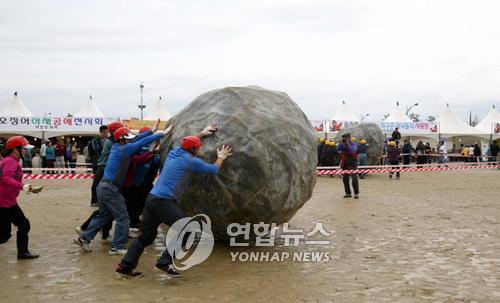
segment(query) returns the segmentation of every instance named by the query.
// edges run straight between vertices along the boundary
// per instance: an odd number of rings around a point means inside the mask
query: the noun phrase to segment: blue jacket
[[[130,164],[130,159],[133,154],[139,151],[142,147],[151,143],[163,137],[163,134],[153,134],[150,130],[137,136],[135,141],[121,146],[119,143],[114,143],[111,148],[106,164],[103,178],[111,182],[117,186],[121,187],[127,175]]]
[[[168,155],[158,180],[151,191],[151,194],[159,197],[177,201],[179,201],[189,184],[191,173],[204,173],[213,175],[217,173],[220,168],[214,164],[209,164],[191,154],[179,147],[172,150]]]

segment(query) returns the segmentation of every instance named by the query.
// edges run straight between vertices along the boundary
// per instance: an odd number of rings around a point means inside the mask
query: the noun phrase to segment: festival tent
[[[488,113],[475,128],[476,129],[486,133],[494,135],[493,136],[493,138],[500,137],[500,133],[495,133],[495,127],[497,123],[500,123],[500,114],[496,109],[494,105],[491,110]]]
[[[4,119],[18,118],[25,117],[34,117],[33,113],[27,108],[23,102],[19,97],[17,91],[15,91],[13,97],[9,102],[0,112],[0,117]],[[43,131],[24,131],[21,129],[16,129],[15,131],[11,129],[6,129],[0,125],[0,135],[8,137],[14,135],[21,135],[30,136],[38,138],[43,138]]]
[[[396,106],[386,119],[385,118],[384,122],[412,122],[412,121],[403,111],[400,107],[398,102],[397,101]]]
[[[462,121],[456,114],[451,111],[447,103],[445,110],[438,116],[436,120],[438,127],[439,136],[446,138],[471,136],[472,137],[486,137],[489,133],[475,128]]]
[[[95,102],[93,100],[92,95],[91,95],[88,102],[73,116],[76,117],[91,117],[104,118],[106,117],[103,113],[97,106]]]
[[[163,103],[161,98],[160,96],[155,104],[154,104],[149,112],[144,119],[145,120],[155,120],[160,119],[161,121],[165,121],[169,120],[172,116],[167,109]]]
[[[348,107],[345,102],[346,101],[342,101],[342,104],[338,109],[331,119],[331,120],[338,121],[347,121],[360,122],[360,118],[354,115],[350,109]]]
[[[13,93],[15,94],[11,100],[4,109],[0,111],[0,116],[11,117],[32,117],[34,116],[31,111],[27,108],[19,97],[17,91]]]

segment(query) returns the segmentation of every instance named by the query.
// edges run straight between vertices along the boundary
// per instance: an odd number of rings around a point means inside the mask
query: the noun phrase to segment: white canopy
[[[167,109],[161,100],[162,100],[160,96],[159,98],[155,104],[151,107],[151,109],[144,119],[145,120],[155,120],[159,119],[163,121],[165,121],[169,120],[172,116]]]
[[[493,107],[488,113],[481,121],[478,125],[475,126],[475,129],[479,130],[486,133],[490,133],[491,134],[493,129],[492,128],[494,123],[500,123],[500,114],[496,109],[494,106]]]
[[[385,118],[384,122],[412,122],[412,121],[403,111],[400,107],[398,102],[397,101],[396,106],[386,119]]]
[[[30,110],[26,107],[22,101],[18,96],[17,91],[14,94],[13,99],[5,106],[3,110],[0,111],[0,116],[13,117],[32,117],[34,116]]]
[[[346,105],[345,101],[342,101],[342,104],[337,111],[330,120],[341,121],[351,121],[360,122],[360,118],[354,115],[350,109]]]
[[[76,117],[90,117],[101,118],[105,118],[105,115],[100,110],[95,103],[92,98],[92,96],[90,96],[89,101],[73,116]]]
[[[436,120],[440,134],[445,137],[464,136],[484,136],[489,134],[470,126],[466,123],[461,120],[456,114],[451,111],[448,104],[447,105],[443,113],[438,116]]]

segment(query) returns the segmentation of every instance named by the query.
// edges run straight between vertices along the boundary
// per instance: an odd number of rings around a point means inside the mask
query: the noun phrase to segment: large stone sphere
[[[209,124],[216,123],[219,130],[213,135],[205,138],[198,157],[212,164],[217,158],[216,148],[225,143],[233,148],[233,156],[227,159],[216,176],[192,174],[191,184],[179,203],[182,209],[189,215],[203,213],[211,218],[214,233],[218,239],[227,239],[227,226],[231,223],[257,223],[261,222],[281,224],[288,221],[311,197],[316,180],[316,140],[314,132],[306,116],[297,105],[287,94],[258,87],[229,87],[208,92],[198,97],[168,122],[175,125],[172,135],[162,143],[161,150],[163,160],[173,147],[178,146],[184,136],[196,134]]]
[[[334,140],[337,142],[341,142],[343,133],[348,133],[357,138],[358,144],[360,139],[364,138],[369,145],[368,154],[368,165],[374,165],[378,163],[383,152],[385,137],[382,131],[379,126],[373,123],[363,123],[350,127],[344,129],[338,133],[336,135]]]

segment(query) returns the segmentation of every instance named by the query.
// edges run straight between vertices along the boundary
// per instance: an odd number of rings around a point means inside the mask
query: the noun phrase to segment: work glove
[[[208,136],[216,132],[217,130],[217,126],[216,124],[212,124],[208,126],[202,131],[202,135],[204,136]]]
[[[230,146],[222,145],[223,146],[219,149],[217,149],[217,154],[218,158],[222,159],[223,160],[227,159],[228,157],[232,155],[232,149]]]
[[[28,193],[32,191],[32,185],[30,184],[24,184],[23,187],[23,191],[27,192]]]

